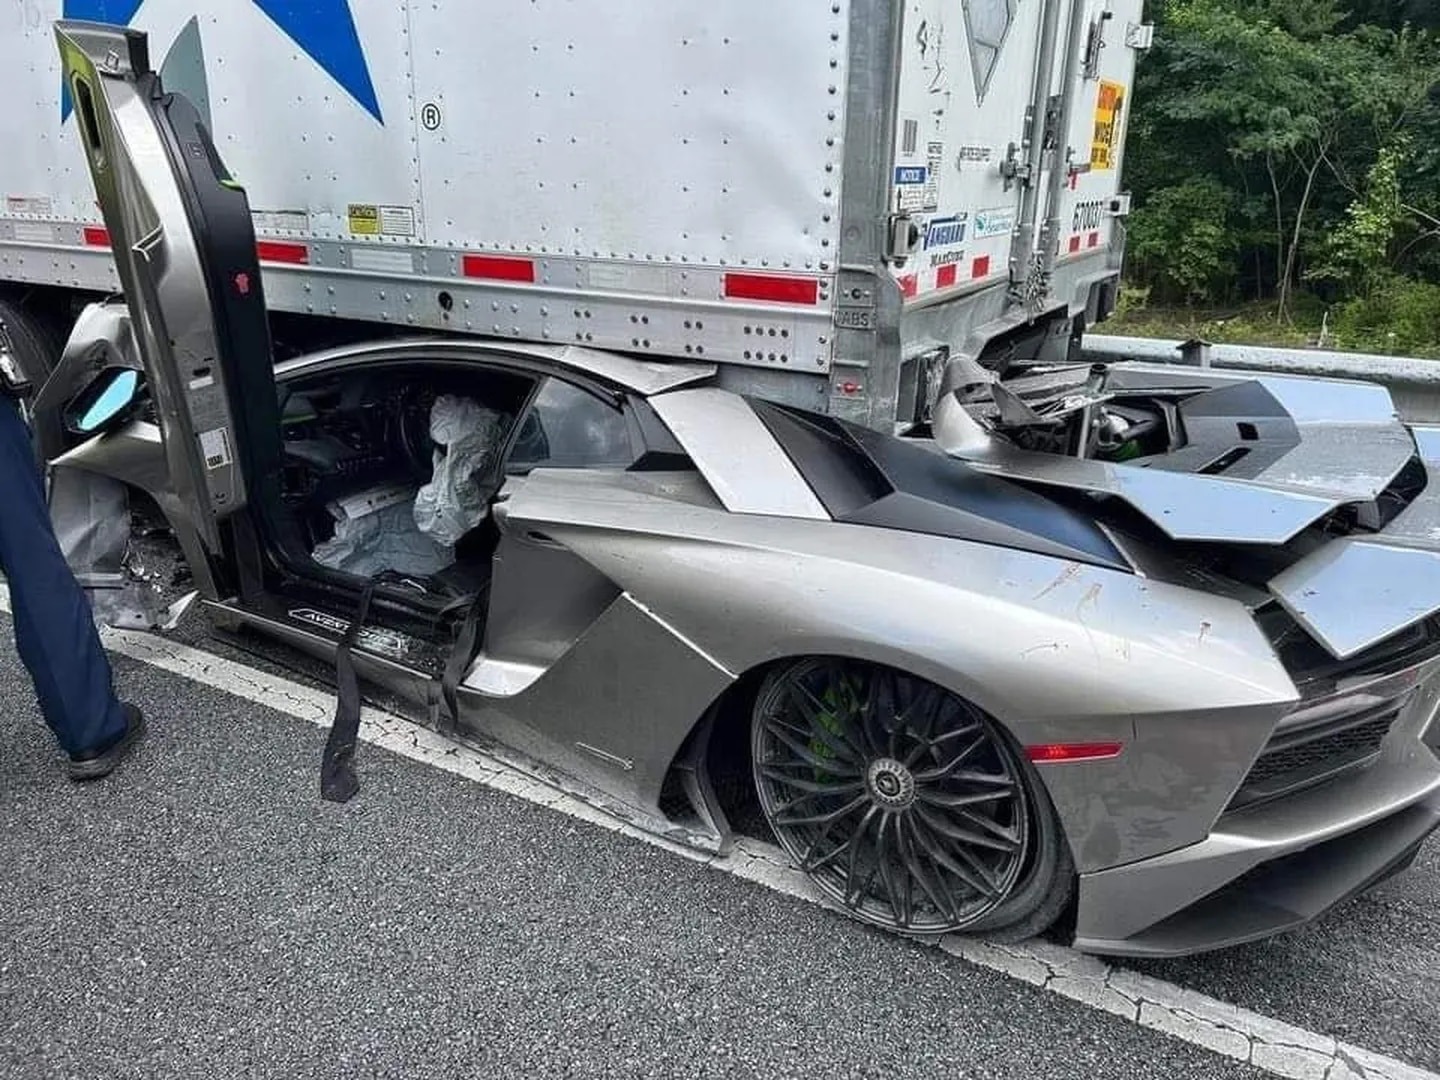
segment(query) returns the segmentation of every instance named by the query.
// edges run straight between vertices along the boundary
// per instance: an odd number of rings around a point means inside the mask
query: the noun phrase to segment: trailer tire
[[[0,349],[8,347],[21,372],[29,382],[33,392],[38,392],[58,364],[62,353],[63,343],[57,331],[47,320],[25,309],[13,296],[0,294]],[[38,420],[31,415],[27,406],[22,403],[22,413],[30,427],[37,458],[43,462],[42,447],[60,448],[63,440],[63,428],[59,414],[48,414]]]

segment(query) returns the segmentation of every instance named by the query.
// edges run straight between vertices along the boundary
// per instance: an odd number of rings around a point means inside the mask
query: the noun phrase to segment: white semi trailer
[[[728,386],[892,430],[923,422],[949,368],[1066,358],[1079,330],[1106,317],[1116,298],[1128,204],[1120,179],[1136,52],[1150,43],[1140,0],[493,0],[212,0],[200,9],[185,0],[7,0],[0,13],[0,303],[0,345],[34,382],[44,377],[79,305],[119,287],[56,57],[52,25],[61,16],[128,24],[146,31],[166,88],[183,91],[206,115],[216,146],[251,198],[268,302],[286,323],[276,338],[306,349],[327,337],[426,331],[584,345],[655,357],[714,361]]]

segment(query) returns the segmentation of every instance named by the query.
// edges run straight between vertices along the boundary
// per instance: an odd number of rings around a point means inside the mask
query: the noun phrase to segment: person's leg
[[[31,677],[44,717],[62,747],[71,757],[107,748],[126,734],[128,716],[113,692],[111,668],[97,634],[89,602],[62,555],[55,537],[29,433],[12,400],[0,400],[0,564],[9,585],[17,649]]]

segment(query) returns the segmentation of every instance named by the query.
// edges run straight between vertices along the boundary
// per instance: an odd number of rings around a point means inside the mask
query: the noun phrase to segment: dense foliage
[[[1155,46],[1141,61],[1127,146],[1126,181],[1136,197],[1129,244],[1130,295],[1153,307],[1243,310],[1261,304],[1282,323],[1322,321],[1336,344],[1419,352],[1440,348],[1440,3],[1435,0],[1148,0],[1149,17],[1157,26]]]

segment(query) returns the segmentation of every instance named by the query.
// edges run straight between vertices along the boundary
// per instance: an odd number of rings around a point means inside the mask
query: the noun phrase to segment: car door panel
[[[248,203],[243,190],[228,177],[196,109],[181,95],[166,95],[150,66],[143,34],[88,23],[60,22],[56,30],[66,81],[76,101],[76,118],[130,313],[130,324],[154,402],[172,491],[196,533],[214,556],[222,551],[221,521],[250,504],[256,482],[272,476],[279,458],[279,434],[267,318]]]

